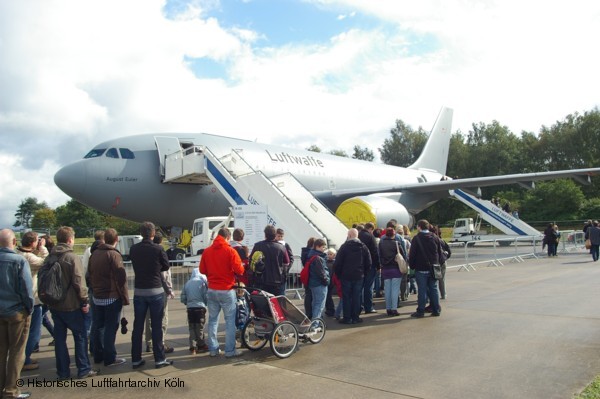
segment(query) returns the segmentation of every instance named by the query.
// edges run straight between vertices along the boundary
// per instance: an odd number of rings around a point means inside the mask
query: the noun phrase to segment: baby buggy
[[[311,320],[285,296],[274,296],[264,291],[249,287],[245,294],[250,306],[250,314],[242,329],[241,337],[243,345],[253,351],[261,350],[269,340],[272,352],[279,358],[286,358],[292,355],[297,349],[299,340],[316,344],[322,341],[326,332],[325,322],[319,318]]]

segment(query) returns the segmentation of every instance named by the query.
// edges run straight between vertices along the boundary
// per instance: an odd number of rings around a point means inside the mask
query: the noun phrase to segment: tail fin
[[[450,108],[442,107],[423,150],[416,162],[412,164],[409,168],[414,169],[425,169],[435,171],[445,175],[446,173],[452,122],[453,110]]]

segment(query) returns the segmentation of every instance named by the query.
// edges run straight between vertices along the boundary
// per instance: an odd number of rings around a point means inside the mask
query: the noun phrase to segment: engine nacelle
[[[411,228],[414,223],[414,219],[403,205],[393,199],[372,195],[367,196],[359,196],[351,198],[341,203],[336,212],[336,216],[349,228],[354,224],[363,224],[367,222],[373,222],[378,227],[385,227],[385,224],[391,219],[397,220],[398,224],[407,225]]]

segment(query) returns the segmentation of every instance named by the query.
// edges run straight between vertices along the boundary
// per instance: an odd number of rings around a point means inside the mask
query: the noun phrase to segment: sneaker
[[[137,362],[132,362],[132,367],[133,369],[137,369],[145,365],[145,360],[141,359],[143,360],[141,360]]]
[[[53,338],[53,340],[49,342],[48,346],[55,346],[55,341]]]
[[[89,372],[77,378],[82,379],[94,377],[98,375],[99,374],[99,370],[90,370]]]
[[[39,344],[38,344],[33,348],[32,353],[39,353]]]
[[[155,368],[158,369],[172,365],[174,362],[171,360],[165,359],[165,360],[155,363]]]
[[[414,318],[422,318],[424,317],[424,313],[415,312],[410,315],[410,316]]]
[[[31,394],[30,392],[23,392],[16,396],[15,395],[15,399],[26,399],[30,398]]]
[[[191,347],[190,346],[189,351],[192,355],[194,355],[198,352],[196,352],[196,347]]]
[[[164,345],[164,353],[169,354],[174,352],[174,348],[172,347],[170,347],[166,345]]]
[[[149,343],[147,343],[146,346],[146,352],[152,352],[152,345]]]
[[[432,311],[431,316],[435,317],[439,317],[441,313],[439,312],[433,312]]]
[[[371,310],[364,312],[368,314],[374,313],[377,313],[377,310],[375,309],[371,309]]]
[[[30,371],[39,369],[39,364],[35,363],[29,363],[31,364],[27,364],[23,365],[22,370],[23,371]]]
[[[348,319],[345,319],[343,318],[339,320],[339,323],[342,324],[352,324],[352,320]]]
[[[363,323],[363,318],[362,320],[359,316],[359,318],[352,320],[353,321],[350,323],[355,324]]]
[[[215,357],[219,356],[220,352],[220,350],[218,349],[214,351],[210,351],[210,357]]]
[[[424,311],[427,313],[431,313],[433,310],[432,306],[430,305],[429,305],[425,307]]]
[[[225,354],[226,359],[227,358],[230,358],[239,357],[243,355],[243,352],[241,351],[235,350],[233,353],[229,354]]]
[[[114,362],[105,366],[109,367],[121,365],[127,362],[125,358],[115,358]]]

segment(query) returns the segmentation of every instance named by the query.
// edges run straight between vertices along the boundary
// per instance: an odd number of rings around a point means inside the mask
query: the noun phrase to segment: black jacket
[[[264,240],[255,244],[250,255],[250,259],[253,259],[253,256],[256,251],[260,251],[263,253],[265,265],[265,269],[261,276],[263,284],[272,285],[278,285],[284,282],[289,269],[289,256],[284,246],[277,241]]]
[[[418,271],[431,271],[431,264],[435,263],[440,264],[444,263],[446,259],[445,259],[440,239],[434,234],[430,232],[426,233],[420,231],[412,240],[411,247],[409,253],[409,267]]]
[[[340,280],[356,281],[362,279],[372,266],[372,260],[368,249],[359,239],[352,239],[346,241],[340,248],[337,254],[334,264],[334,269],[336,274]]]
[[[367,247],[371,256],[372,263],[372,267],[376,269],[380,269],[380,262],[376,239],[372,233],[366,230],[361,230],[358,235],[359,240]]]
[[[164,287],[163,279],[161,273],[169,270],[170,264],[166,253],[163,247],[154,243],[149,239],[145,239],[138,243],[133,245],[130,249],[130,257],[135,275],[135,283],[134,287],[137,289],[151,289]]]

